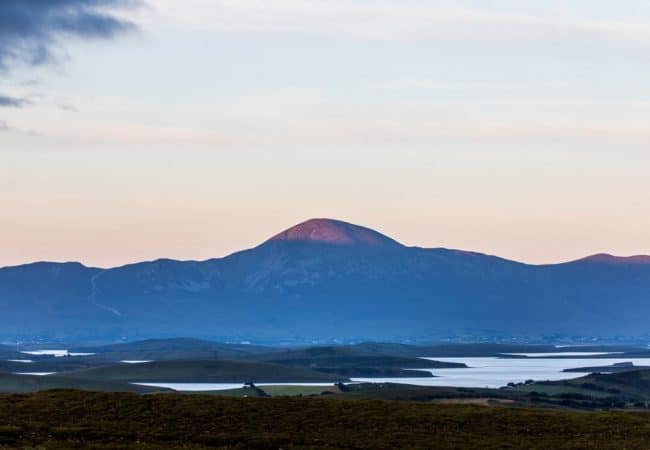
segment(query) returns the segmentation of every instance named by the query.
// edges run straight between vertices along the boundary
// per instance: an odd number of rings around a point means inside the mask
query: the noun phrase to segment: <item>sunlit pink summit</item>
[[[305,242],[349,246],[395,247],[401,245],[396,241],[376,231],[360,226],[337,220],[320,218],[318,219],[312,219],[294,226],[282,232],[271,238],[268,242],[276,242],[280,241],[291,242]]]

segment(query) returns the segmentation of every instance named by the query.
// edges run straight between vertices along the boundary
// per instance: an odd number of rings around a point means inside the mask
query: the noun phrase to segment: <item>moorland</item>
[[[428,449],[432,448],[507,449],[523,448],[560,449],[576,448],[629,449],[646,448],[650,437],[650,415],[639,412],[588,412],[458,404],[436,404],[420,401],[344,400],[332,398],[235,398],[195,395],[164,394],[148,395],[70,391],[51,391],[34,394],[0,395],[0,447],[64,449],[79,448],[163,449],[168,448],[200,449],[204,448],[241,449],[318,448]]]

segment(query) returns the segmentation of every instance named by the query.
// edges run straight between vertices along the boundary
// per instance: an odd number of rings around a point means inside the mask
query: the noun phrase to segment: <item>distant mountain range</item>
[[[254,248],[222,258],[199,262],[162,259],[103,270],[76,263],[37,263],[0,269],[0,339],[56,339],[64,341],[131,339],[153,337],[190,336],[232,341],[300,341],[341,339],[388,340],[424,339],[475,333],[526,336],[561,334],[587,336],[642,336],[650,332],[650,255],[621,258],[608,255],[596,255],[572,262],[549,265],[529,265],[484,254],[439,248],[409,247],[370,229],[331,219],[312,219],[282,232]]]

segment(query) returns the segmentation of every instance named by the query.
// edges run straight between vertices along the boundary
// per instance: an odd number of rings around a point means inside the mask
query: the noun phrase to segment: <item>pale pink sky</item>
[[[377,229],[406,244],[431,247],[440,246],[480,251],[534,263],[565,261],[601,251],[625,255],[650,253],[650,191],[645,171],[645,154],[627,153],[625,161],[607,154],[571,152],[541,152],[522,155],[480,151],[356,152],[337,150],[294,151],[281,166],[256,151],[221,152],[207,151],[86,151],[3,151],[7,163],[0,166],[1,203],[0,266],[40,260],[79,261],[93,265],[108,266],[163,257],[197,259],[216,257],[256,245],[283,229],[313,216],[338,218]]]
[[[560,262],[603,251],[619,255],[650,254],[650,58],[650,1],[629,0],[624,8],[612,1],[516,0],[480,2],[473,0],[335,0],[149,0],[145,9],[120,9],[117,14],[138,24],[139,32],[99,41],[59,37],[50,45],[58,64],[34,67],[23,63],[1,71],[0,96],[28,100],[17,107],[0,107],[0,266],[41,260],[78,261],[105,267],[154,258],[205,259],[253,246],[282,230],[311,217],[337,218],[374,228],[408,245],[457,248],[484,252],[532,263]]]

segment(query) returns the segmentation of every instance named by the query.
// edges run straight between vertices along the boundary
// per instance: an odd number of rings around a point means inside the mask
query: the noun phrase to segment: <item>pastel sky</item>
[[[97,12],[91,26],[41,31],[30,40],[4,35],[0,18],[0,266],[40,260],[77,261],[105,267],[154,258],[205,259],[255,245],[283,229],[311,217],[332,217],[375,228],[406,244],[474,250],[533,263],[560,262],[603,251],[620,255],[650,254],[650,4],[645,0],[374,0],[150,0],[142,4],[127,0],[56,0]],[[22,54],[8,54],[17,41],[24,44]]]

